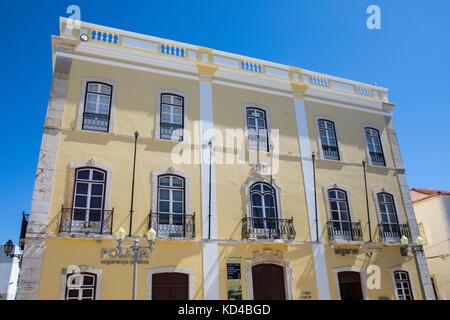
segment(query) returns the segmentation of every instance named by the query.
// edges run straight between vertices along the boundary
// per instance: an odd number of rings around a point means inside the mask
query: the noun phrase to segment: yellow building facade
[[[201,47],[86,23],[72,26],[69,20],[60,18],[60,36],[52,36],[53,78],[27,231],[18,299],[130,299],[133,285],[132,253],[118,249],[117,235],[120,228],[126,231],[125,243],[137,240],[145,246],[148,229],[154,229],[157,235],[152,253],[144,248],[139,256],[137,274],[137,299],[335,299],[434,299],[431,281],[420,246],[402,256],[400,240],[404,235],[412,245],[419,234],[392,119],[394,105],[388,101],[387,89],[305,70]]]

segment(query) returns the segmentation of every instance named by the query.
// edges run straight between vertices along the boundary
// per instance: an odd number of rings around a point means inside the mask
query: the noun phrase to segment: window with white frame
[[[331,212],[331,218],[330,222],[329,222],[333,238],[339,240],[353,240],[353,235],[347,195],[346,191],[339,189],[329,189],[328,192],[329,204]]]
[[[173,94],[161,93],[160,120],[160,138],[168,140],[183,141],[184,117],[184,97],[177,95]]]
[[[276,228],[276,218],[278,217],[277,210],[275,191],[273,187],[266,183],[256,183],[250,188],[251,206],[251,212],[252,214],[251,221],[253,228],[265,230],[263,233],[272,229],[272,230]]]
[[[97,275],[93,273],[75,273],[67,276],[66,289],[65,300],[96,300],[96,296]]]
[[[75,173],[75,183],[73,203],[72,214],[72,218],[71,231],[80,231],[85,230],[88,224],[90,231],[95,231],[100,232],[102,227],[102,223],[104,211],[104,201],[106,178],[106,173],[102,170],[94,168],[78,168]]]
[[[318,122],[319,136],[323,157],[324,159],[335,160],[340,160],[339,150],[335,126],[334,122],[324,119],[319,119]]]
[[[386,164],[382,146],[379,132],[376,128],[366,127],[364,129],[367,146],[369,152],[370,160],[370,164],[378,166],[386,166]]]
[[[393,195],[386,193],[382,192],[377,194],[377,198],[380,211],[381,219],[381,231],[385,239],[400,239],[401,235],[401,232],[396,210]]]
[[[185,183],[184,178],[174,175],[162,175],[158,177],[158,214],[157,218],[158,226],[158,235],[163,235],[170,236],[176,235],[181,236],[184,232],[184,223],[183,225],[185,210]]]
[[[109,132],[109,127],[111,106],[112,94],[112,86],[101,82],[87,82],[86,88],[85,101],[83,116],[82,129],[85,130],[90,130],[104,132]]]
[[[395,271],[394,273],[395,289],[397,293],[398,300],[414,300],[408,272],[404,271]]]
[[[268,138],[268,129],[266,112],[262,109],[251,107],[246,108],[247,128],[249,143],[249,150],[263,151],[267,152],[269,151]]]

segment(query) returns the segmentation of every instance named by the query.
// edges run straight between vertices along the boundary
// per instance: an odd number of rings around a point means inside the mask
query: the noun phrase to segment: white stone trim
[[[172,94],[177,95],[183,97],[183,141],[173,140],[168,141],[186,142],[188,135],[189,137],[188,130],[188,113],[189,99],[187,94],[177,90],[173,89],[158,89],[157,92],[156,119],[155,128],[155,139],[167,141],[167,139],[161,139],[160,134],[161,104],[161,94]]]
[[[113,168],[112,167],[102,163],[98,162],[97,163],[94,159],[90,159],[92,160],[82,162],[72,163],[69,164],[69,167],[75,169],[75,170],[79,168],[85,167],[89,167],[101,169],[105,171],[106,171],[105,193],[104,206],[104,210],[110,210],[110,202],[111,184],[112,180]]]
[[[376,167],[389,167],[389,163],[387,158],[386,151],[387,150],[383,141],[382,130],[378,127],[374,125],[368,124],[362,124],[361,126],[363,133],[363,137],[365,145],[366,154],[368,161],[369,164]],[[372,164],[372,162],[369,149],[368,150],[368,145],[366,136],[365,131],[366,128],[373,128],[377,130],[378,130],[379,136],[380,141],[383,152],[383,156],[385,161],[385,166],[381,166]]]
[[[283,259],[282,252],[278,251],[275,252],[271,250],[264,250],[262,253],[258,251],[253,252],[254,258],[251,260],[245,260],[244,272],[247,288],[247,292],[248,300],[254,300],[253,284],[252,271],[253,267],[260,264],[274,264],[283,267],[284,272],[285,290],[285,294],[286,300],[293,300],[293,268],[289,265],[289,261]]]
[[[265,183],[271,186],[270,178],[263,176],[251,176],[246,181],[243,186],[246,199],[246,213],[247,211],[246,217],[252,217],[252,206],[251,199],[250,195],[251,195],[250,189],[253,184],[258,183]],[[274,189],[275,193],[277,210],[277,215],[278,219],[282,219],[281,199],[281,188],[276,183],[274,179],[272,181],[272,185]]]
[[[338,273],[340,272],[347,271],[351,271],[360,273],[360,278],[362,291],[364,300],[370,300],[369,297],[367,283],[366,276],[366,272],[364,268],[359,268],[352,266],[346,266],[344,267],[336,268],[332,270],[335,283],[336,291],[337,296],[338,300],[341,300],[341,295],[339,285]]]
[[[195,273],[194,269],[181,268],[173,266],[168,266],[166,267],[160,267],[156,268],[146,269],[146,273],[147,295],[147,300],[152,300],[152,278],[153,274],[162,273],[181,273],[188,274],[189,290],[189,300],[193,300],[194,296]]]
[[[258,150],[261,152],[270,152],[271,138],[271,132],[270,113],[270,109],[267,107],[257,104],[243,104],[242,107],[243,112],[244,116],[244,137],[247,142],[248,140],[248,132],[247,109],[249,108],[253,108],[260,109],[264,111],[266,116],[266,123],[267,129],[266,127],[267,133],[267,150],[261,151],[263,150]],[[245,148],[251,151],[258,151],[256,150],[250,150],[249,145]]]
[[[391,267],[390,272],[393,286],[396,299],[397,301],[398,299],[398,294],[395,280],[394,273],[394,272],[399,271],[403,271],[408,273],[409,281],[411,292],[414,300],[418,299],[416,297],[415,289],[414,288],[412,275],[409,269],[405,267],[401,266],[397,266],[392,268]]]
[[[340,141],[340,137],[337,122],[335,119],[324,116],[315,116],[315,122],[317,138],[318,147],[319,149],[320,159],[324,160],[333,161],[339,162],[344,161],[342,149]],[[321,139],[320,139],[319,120],[326,120],[332,122],[334,126],[335,136],[336,134],[336,141],[338,149],[339,155],[339,160],[327,159],[324,157]]]
[[[60,300],[65,300],[65,295],[68,275],[80,273],[91,273],[96,274],[96,285],[95,300],[101,300],[101,295],[102,275],[103,269],[93,267],[84,265],[76,266],[78,265],[72,265],[67,268],[63,268],[61,271],[60,295]]]
[[[152,212],[158,212],[158,201],[157,197],[158,191],[158,176],[163,175],[176,175],[180,176],[184,178],[184,185],[185,205],[184,203],[185,209],[185,214],[191,214],[190,209],[190,175],[183,171],[174,169],[172,166],[171,168],[159,170],[153,170],[152,173]]]
[[[87,87],[87,82],[99,82],[107,84],[112,86],[112,92],[110,106],[109,124],[108,129],[109,127],[108,133],[114,134],[114,123],[116,103],[117,91],[117,83],[106,79],[100,78],[83,78],[82,80],[81,89],[78,112],[76,129],[82,131],[93,131],[88,129],[82,129],[83,123],[83,116],[85,104],[85,100]]]

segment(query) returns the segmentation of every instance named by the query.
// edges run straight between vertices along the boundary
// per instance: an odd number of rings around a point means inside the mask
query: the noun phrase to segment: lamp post
[[[133,253],[133,280],[132,299],[136,301],[137,287],[137,264],[139,256],[140,249],[150,249],[150,254],[154,248],[154,241],[156,237],[156,232],[152,227],[147,233],[147,239],[149,242],[149,246],[139,246],[139,240],[135,239],[133,245],[123,246],[122,243],[124,240],[126,232],[121,226],[115,236],[118,242],[118,246],[119,252],[124,248],[131,248]]]
[[[14,248],[14,244],[13,244],[12,240],[8,240],[4,245],[4,252],[6,255],[7,256],[11,256],[9,257],[14,258],[15,257],[19,259],[19,266],[22,262],[23,258],[23,254],[15,254],[10,252],[12,252]]]
[[[409,246],[409,241],[407,237],[403,235],[400,240],[402,247],[400,247],[401,255],[403,256],[407,256],[408,252],[411,252],[415,254],[415,253],[419,251],[423,251],[422,247],[423,245],[423,238],[419,236],[416,239],[415,243],[410,245]]]

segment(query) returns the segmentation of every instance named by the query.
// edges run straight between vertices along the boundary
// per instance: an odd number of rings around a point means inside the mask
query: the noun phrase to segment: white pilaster
[[[318,216],[317,227],[318,233],[316,233],[315,199],[314,194],[314,176],[310,142],[304,103],[303,99],[294,98],[295,109],[298,132],[298,136],[301,155],[301,161],[303,173],[304,183],[309,221],[311,241],[316,241],[318,235],[319,241],[322,237],[321,232],[320,220]],[[313,254],[319,301],[320,300],[330,300],[330,294],[324,246],[320,242],[312,245]]]
[[[212,242],[208,239],[217,239],[216,205],[215,186],[214,151],[208,144],[213,135],[213,116],[212,93],[212,82],[199,80],[200,90],[200,112],[201,148],[201,184],[202,206],[202,234],[205,241],[203,244],[203,265],[204,287],[204,300],[219,300],[218,253],[217,243]],[[210,156],[212,161],[210,166]]]

